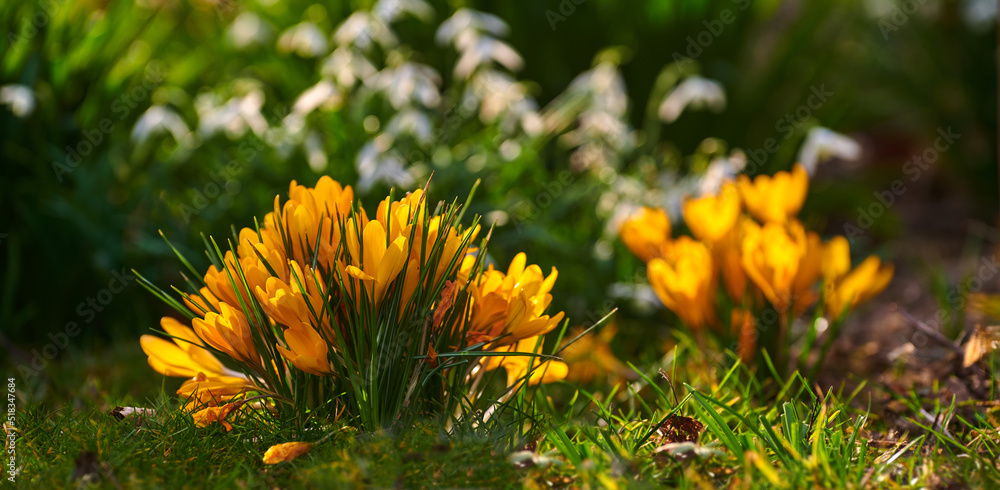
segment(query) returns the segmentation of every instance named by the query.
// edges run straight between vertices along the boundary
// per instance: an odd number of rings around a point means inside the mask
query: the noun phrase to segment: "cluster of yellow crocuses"
[[[557,272],[544,275],[540,267],[526,264],[525,254],[518,254],[505,272],[484,266],[474,242],[480,226],[461,228],[456,207],[440,206],[430,213],[423,191],[417,190],[394,202],[390,196],[379,204],[373,220],[355,202],[352,189],[324,176],[312,189],[292,182],[284,204],[276,196],[273,209],[256,228],[243,228],[223,255],[213,241],[208,250],[214,264],[175,306],[190,318],[189,325],[168,316],[161,320],[162,330],[170,339],[145,334],[140,341],[152,368],[165,375],[187,378],[178,392],[200,426],[219,421],[228,428],[227,417],[252,398],[293,402],[310,386],[308,396],[316,404],[317,386],[330,388],[325,393],[352,392],[344,383],[358,382],[370,370],[368,379],[381,379],[378,370],[386,367],[364,364],[368,361],[403,365],[436,367],[442,353],[463,351],[476,361],[454,364],[467,378],[500,367],[506,370],[509,387],[551,381],[566,377],[566,364],[513,353],[539,354],[542,338],[563,320],[563,313],[546,314]],[[381,338],[405,339],[406,346],[390,345]],[[375,359],[387,352],[401,352],[398,359]],[[472,393],[452,393],[458,398],[475,399]],[[411,390],[417,383],[400,383]]]
[[[753,311],[758,311],[765,300],[778,312],[803,313],[815,304],[823,293],[822,313],[834,319],[885,289],[893,274],[892,265],[883,265],[878,257],[870,256],[852,270],[848,240],[840,235],[824,243],[818,234],[806,230],[796,216],[804,203],[808,188],[808,175],[800,164],[788,172],[779,172],[772,176],[762,175],[752,179],[744,175],[723,184],[717,194],[687,200],[682,207],[683,219],[692,236],[671,237],[671,224],[664,210],[643,208],[623,224],[619,232],[627,247],[646,263],[650,285],[663,304],[676,313],[684,324],[694,329],[720,325],[719,284],[733,307],[730,320],[734,329],[753,329]]]

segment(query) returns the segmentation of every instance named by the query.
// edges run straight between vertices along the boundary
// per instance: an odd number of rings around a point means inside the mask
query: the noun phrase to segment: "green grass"
[[[662,376],[656,366],[646,366],[647,376],[629,386],[590,392],[559,384],[540,391],[541,411],[550,414],[520,437],[512,434],[448,436],[434,424],[418,424],[397,433],[361,433],[343,421],[309,429],[271,420],[243,419],[228,433],[221,427],[198,428],[178,407],[172,379],[162,386],[134,349],[124,346],[90,357],[73,357],[52,368],[51,379],[19,387],[19,395],[35,393],[35,401],[18,400],[20,486],[45,488],[82,486],[140,488],[211,487],[215,488],[358,487],[646,487],[885,488],[990,487],[1000,485],[1000,472],[995,462],[1000,449],[994,416],[977,405],[940,402],[939,392],[893,400],[898,421],[883,417],[888,411],[869,400],[877,391],[863,383],[854,388],[818,390],[797,375],[782,383],[759,380],[750,369],[704,355],[684,340],[662,363]],[[705,425],[697,443],[669,446],[655,428],[670,416],[687,416]],[[262,464],[262,455],[271,444],[296,440],[316,442],[330,433],[321,445],[294,461],[272,466]],[[118,420],[107,413],[116,405],[156,408],[156,416]],[[903,420],[912,431],[894,432]],[[42,384],[60,387],[39,393]]]

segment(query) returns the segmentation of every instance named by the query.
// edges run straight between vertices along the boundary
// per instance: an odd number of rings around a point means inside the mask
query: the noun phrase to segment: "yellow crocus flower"
[[[720,269],[725,289],[729,296],[737,303],[742,302],[747,289],[748,281],[742,265],[742,246],[745,226],[749,223],[754,226],[750,217],[741,216],[726,234],[712,246],[713,257]]]
[[[537,357],[521,355],[510,355],[508,356],[485,356],[483,360],[482,369],[487,371],[502,367],[507,373],[507,386],[512,387],[521,382],[527,376],[528,385],[547,384],[565,379],[568,373],[568,367],[566,363],[552,359],[542,361]],[[543,342],[539,336],[534,336],[522,339],[513,344],[494,349],[495,352],[523,353],[537,354],[541,352]],[[530,375],[527,371],[531,369]]]
[[[662,302],[679,316],[684,324],[691,328],[699,328],[707,324],[715,323],[714,300],[716,271],[711,255],[706,245],[686,236],[682,236],[666,247],[667,251],[663,258],[655,258],[649,262],[647,274],[652,288]]]
[[[369,221],[363,228],[362,236],[363,244],[358,242],[357,234],[353,230],[353,224],[349,224],[348,233],[348,246],[352,259],[352,264],[348,265],[345,272],[362,283],[367,291],[371,302],[376,305],[380,303],[390,285],[403,268],[408,259],[407,237],[399,236],[387,245],[387,237],[385,229],[378,220]]]
[[[751,181],[746,175],[740,175],[737,182],[738,189],[747,210],[756,218],[762,222],[785,223],[788,219],[797,215],[803,205],[808,189],[808,176],[804,167],[797,163],[790,172],[780,171],[771,176],[763,175],[758,176]]]
[[[768,223],[761,227],[751,223],[745,227],[742,260],[744,270],[752,282],[763,292],[765,296],[778,310],[783,311],[791,306],[794,282],[801,262],[806,250],[806,235],[800,222],[792,221],[786,225],[774,222]]]
[[[802,313],[816,302],[818,296],[815,287],[820,277],[826,255],[826,245],[823,244],[819,235],[814,232],[807,232],[806,237],[806,243],[794,281],[792,301],[797,313]]]
[[[328,343],[308,322],[301,322],[298,326],[290,327],[284,331],[284,340],[288,345],[288,349],[281,345],[275,346],[281,355],[299,369],[305,372],[321,376],[327,375],[332,372],[328,358]]]
[[[670,239],[671,229],[669,218],[663,210],[643,207],[620,226],[619,233],[622,240],[631,252],[646,262],[656,257],[660,257],[663,253],[662,249]]]
[[[212,374],[221,374],[227,371],[221,362],[204,347],[204,343],[192,329],[183,325],[176,319],[169,317],[162,317],[160,324],[164,331],[175,338],[171,341],[152,335],[144,335],[140,337],[140,345],[148,357],[148,363],[156,371],[166,376],[183,377],[194,377],[200,372]]]
[[[194,329],[198,336],[211,346],[235,359],[251,364],[260,365],[260,359],[253,342],[253,334],[250,326],[242,311],[236,309],[226,303],[220,303],[220,313],[208,312],[203,319],[197,317],[192,321]]]
[[[859,304],[880,293],[890,283],[895,269],[892,264],[883,265],[878,257],[870,256],[853,270],[837,278],[828,279],[825,286],[824,299],[826,313],[834,317],[838,317],[846,311],[852,310]]]
[[[685,222],[693,235],[698,239],[708,243],[715,243],[724,237],[735,225],[740,215],[741,207],[739,193],[733,183],[727,182],[722,187],[718,194],[688,200],[684,203],[682,211]]]
[[[473,306],[469,330],[471,335],[482,335],[494,341],[494,347],[514,344],[526,338],[542,335],[554,329],[562,320],[564,313],[560,312],[553,316],[543,314],[553,298],[550,293],[559,272],[553,267],[549,276],[543,276],[541,268],[536,265],[526,266],[526,255],[520,252],[512,261],[506,273],[494,269],[492,264],[469,289]]]

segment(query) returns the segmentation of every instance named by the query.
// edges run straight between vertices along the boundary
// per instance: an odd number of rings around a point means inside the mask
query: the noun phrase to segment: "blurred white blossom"
[[[506,43],[490,37],[467,34],[459,37],[460,41],[456,44],[461,54],[459,61],[456,64],[454,72],[457,77],[466,79],[480,67],[494,61],[512,71],[518,71],[523,64],[523,60],[519,54]]]
[[[706,107],[714,112],[720,112],[725,108],[726,98],[722,85],[715,81],[697,76],[692,76],[679,83],[662,102],[658,112],[661,119],[668,123],[673,122],[679,117],[686,108],[701,109]]]
[[[318,57],[328,52],[328,44],[325,36],[318,26],[310,22],[302,22],[285,30],[278,39],[278,49],[283,52],[295,53],[303,57]]]
[[[342,46],[347,45],[354,45],[361,49],[366,50],[377,44],[385,48],[395,47],[398,43],[396,37],[384,21],[377,16],[365,11],[357,11],[347,18],[336,30],[333,37],[335,43]]]
[[[413,102],[419,102],[422,106],[430,108],[438,104],[440,98],[438,87],[441,82],[440,77],[434,69],[429,66],[410,62],[405,62],[394,68],[388,67],[379,72],[375,78],[376,88],[384,93],[394,108],[401,109],[409,105]]]
[[[348,89],[352,88],[359,81],[367,85],[372,83],[373,77],[377,74],[377,70],[364,54],[350,47],[340,46],[324,61],[320,71],[323,76],[334,78],[341,87]]]
[[[367,192],[377,183],[381,182],[402,188],[410,188],[415,184],[415,180],[404,167],[404,163],[398,153],[377,140],[366,144],[359,153],[357,159],[357,169],[359,173],[358,187],[361,192]]]
[[[269,128],[268,124],[261,111],[264,101],[264,93],[259,89],[254,89],[242,96],[234,96],[220,106],[218,97],[213,94],[200,94],[195,101],[195,108],[199,116],[199,133],[205,136],[210,136],[221,130],[231,139],[235,139],[244,135],[248,128],[259,137],[263,137]]]
[[[742,171],[746,164],[746,157],[741,153],[735,153],[727,157],[717,157],[711,161],[705,173],[700,178],[698,189],[698,195],[702,196],[707,195],[713,195],[718,193],[726,181],[732,181]]]
[[[188,144],[190,131],[188,127],[179,115],[167,106],[155,105],[145,111],[136,122],[131,133],[131,139],[133,143],[141,144],[149,140],[152,136],[163,133],[169,133],[180,144]]]
[[[566,94],[570,96],[577,95],[584,95],[591,99],[588,106],[596,111],[606,112],[615,116],[624,116],[628,108],[628,98],[624,80],[614,63],[602,62],[592,69],[577,76],[567,89]]]
[[[33,113],[35,106],[35,97],[30,87],[18,84],[10,84],[0,87],[0,105],[4,105],[8,107],[14,115],[20,118],[24,118]]]
[[[998,5],[996,0],[965,0],[962,6],[962,16],[966,25],[975,30],[979,31],[983,31],[996,24],[996,20],[998,12]]]
[[[310,131],[303,144],[304,148],[310,168],[316,172],[321,172],[327,168],[328,160],[322,142],[320,135],[317,131]]]
[[[373,9],[374,14],[385,22],[389,23],[393,22],[403,15],[407,13],[412,15],[416,18],[426,22],[433,18],[434,14],[433,8],[426,2],[422,0],[379,0],[375,5]]]
[[[243,12],[236,18],[230,26],[228,33],[229,38],[233,45],[240,49],[244,49],[252,45],[265,45],[270,41],[273,35],[273,29],[268,23],[252,12]]]
[[[496,36],[505,36],[508,32],[508,25],[498,17],[491,14],[464,8],[457,11],[440,25],[436,34],[437,43],[444,45],[457,40],[464,34],[473,34],[486,33]]]
[[[803,144],[800,148],[798,155],[798,160],[805,168],[810,176],[814,174],[819,163],[834,158],[846,160],[857,160],[861,154],[861,146],[851,138],[823,127],[817,127],[810,129]]]
[[[403,135],[409,135],[416,139],[420,144],[428,144],[433,141],[432,128],[432,124],[428,116],[424,112],[410,108],[397,112],[390,120],[386,128],[386,132],[396,137]]]
[[[537,105],[533,98],[528,96],[526,88],[522,82],[517,82],[506,74],[492,70],[483,70],[475,75],[467,92],[475,99],[481,101],[480,112],[480,118],[484,123],[489,124],[500,121],[501,130],[506,133],[513,133],[518,124],[530,136],[535,136],[541,132],[542,128],[541,119],[537,112]]]
[[[342,95],[337,87],[333,82],[326,80],[321,80],[320,82],[306,90],[297,98],[293,106],[292,112],[303,116],[308,114],[321,107],[328,109],[333,109],[339,106],[342,101]]]

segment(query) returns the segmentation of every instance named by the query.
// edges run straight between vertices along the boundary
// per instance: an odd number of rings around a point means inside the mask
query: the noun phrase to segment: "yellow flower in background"
[[[668,217],[663,210],[643,207],[635,214],[626,220],[619,229],[619,233],[623,241],[630,251],[645,262],[649,261],[654,258],[662,256],[664,247],[669,241],[671,234],[671,225]]]
[[[820,278],[826,255],[826,245],[823,244],[819,235],[813,232],[807,232],[804,252],[802,255],[794,281],[792,297],[796,313],[802,313],[816,302],[818,298],[818,293],[815,286]]]
[[[569,368],[566,380],[581,383],[588,383],[596,379],[601,380],[612,379],[612,384],[617,384],[620,380],[633,377],[633,372],[613,354],[610,344],[618,330],[615,324],[609,324],[601,329],[600,333],[591,332],[585,335],[572,344],[566,345],[578,336],[584,329],[578,328],[570,331],[560,346],[563,350],[561,356]]]
[[[284,331],[284,340],[288,345],[288,349],[281,345],[275,346],[280,354],[297,368],[307,373],[324,376],[332,372],[328,358],[329,344],[308,322],[301,322],[298,326],[290,327]],[[329,342],[335,342],[336,338],[331,338]]]
[[[725,289],[730,298],[737,303],[741,303],[747,290],[748,280],[742,264],[742,246],[744,235],[744,228],[748,224],[756,226],[749,217],[741,216],[737,220],[734,226],[718,242],[713,244],[713,257],[720,269]]]
[[[260,359],[253,342],[253,335],[249,324],[242,311],[236,309],[225,303],[220,303],[220,313],[210,312],[206,314],[204,319],[198,318],[193,319],[193,327],[198,336],[211,346],[237,360],[250,364],[259,365]]]
[[[688,200],[684,203],[682,212],[684,220],[691,232],[698,239],[710,243],[716,242],[723,238],[735,225],[740,215],[741,210],[740,197],[735,185],[728,181],[722,187],[718,194]]]
[[[756,353],[759,334],[756,330],[756,321],[752,313],[748,310],[734,308],[731,313],[731,331],[735,334],[738,339],[737,353],[743,362],[748,363],[753,359]]]
[[[263,464],[272,465],[292,460],[310,451],[314,446],[314,444],[305,442],[288,442],[271,446],[265,453],[263,457]]]
[[[684,324],[694,329],[715,322],[714,304],[715,286],[715,267],[709,250],[704,244],[683,235],[667,247],[667,251],[663,258],[655,258],[649,262],[647,272],[651,287],[662,302],[679,316]]]
[[[528,377],[528,385],[547,384],[565,379],[568,373],[568,367],[566,363],[553,359],[541,360],[537,357],[525,355],[510,355],[508,356],[484,356],[482,363],[482,370],[489,371],[501,367],[505,369],[507,376],[507,386],[512,387],[522,382],[524,378]],[[519,340],[515,343],[494,349],[495,352],[502,352],[536,354],[542,353],[543,340],[539,335]]]
[[[828,242],[825,248],[823,261],[822,272],[823,277],[828,281],[832,281],[841,277],[851,270],[851,257],[849,243],[845,237],[841,236],[836,236]]]
[[[756,218],[764,223],[783,223],[798,214],[805,200],[808,188],[808,176],[804,167],[797,163],[790,172],[777,172],[773,176],[759,175],[751,181],[746,175],[739,175],[737,183],[738,189],[747,210]]]
[[[469,289],[472,302],[472,314],[469,329],[471,335],[482,336],[494,341],[494,347],[514,344],[524,339],[546,334],[552,330],[562,321],[564,313],[560,312],[553,316],[543,314],[553,298],[550,293],[559,272],[553,267],[549,276],[543,276],[541,268],[534,264],[526,266],[526,255],[519,252],[512,261],[506,273],[494,269],[492,264]]]
[[[853,309],[859,304],[880,293],[891,281],[894,271],[893,264],[883,265],[878,257],[870,256],[854,269],[840,277],[829,278],[825,284],[824,299],[826,313],[836,318],[845,312]]]
[[[761,227],[750,222],[744,229],[745,234],[742,249],[742,261],[744,270],[749,278],[764,294],[767,299],[779,310],[783,311],[789,307],[793,299],[793,286],[801,262],[806,251],[806,235],[801,223],[793,221],[786,225],[772,222]]]

